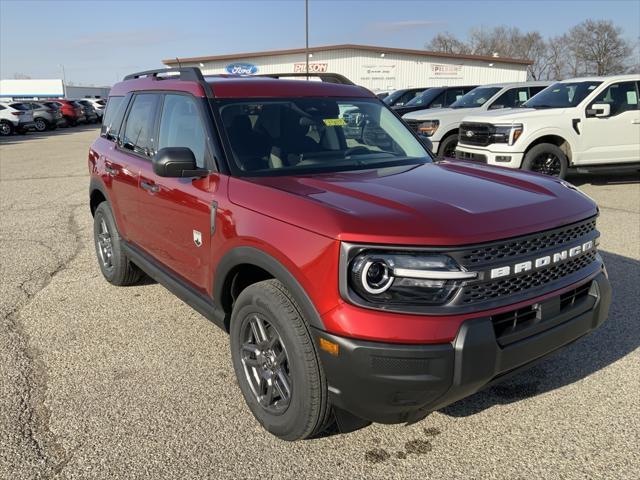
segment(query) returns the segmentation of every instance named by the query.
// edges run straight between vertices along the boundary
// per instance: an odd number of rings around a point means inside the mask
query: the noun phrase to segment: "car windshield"
[[[378,101],[369,99],[294,98],[273,100],[229,100],[217,102],[239,175],[249,176],[284,175],[342,171],[430,162],[431,158],[424,147],[400,119]]]
[[[422,93],[421,95],[415,97],[405,104],[405,106],[423,106],[423,105],[427,106],[442,93],[443,90],[440,88],[430,88]]]
[[[566,108],[575,107],[600,85],[603,82],[595,81],[587,81],[583,82],[559,82],[551,85],[533,97],[522,105],[523,108],[533,108],[537,109],[548,108]]]
[[[466,94],[450,105],[450,108],[458,109],[463,108],[475,108],[480,107],[483,105],[498,92],[502,89],[498,87],[477,87]]]

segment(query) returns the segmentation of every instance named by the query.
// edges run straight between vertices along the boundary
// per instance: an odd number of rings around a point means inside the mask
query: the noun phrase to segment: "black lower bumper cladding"
[[[495,332],[503,333],[503,318],[481,317],[464,322],[453,342],[433,345],[399,345],[349,339],[314,330],[316,336],[325,338],[339,345],[339,355],[333,356],[320,349],[321,360],[328,380],[331,399],[335,406],[366,420],[382,423],[399,423],[419,420],[431,412],[472,394],[509,374],[514,373],[596,329],[606,319],[611,301],[611,287],[605,274],[601,273],[580,287],[586,294],[572,297],[570,301],[561,302],[559,296],[536,305],[537,321],[530,314],[525,325],[513,325],[516,341],[500,342]]]

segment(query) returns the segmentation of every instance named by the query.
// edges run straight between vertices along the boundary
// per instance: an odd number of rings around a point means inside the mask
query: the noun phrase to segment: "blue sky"
[[[83,84],[112,84],[131,71],[162,67],[161,60],[166,58],[304,47],[304,0],[254,1],[245,0],[227,1],[150,1],[56,1],[0,0],[0,76],[11,79],[17,72],[36,78],[60,78],[63,64],[68,81]],[[554,1],[474,1],[310,0],[310,46],[343,43],[359,43],[393,47],[420,48],[437,32],[448,31],[464,36],[471,27],[516,26],[523,30],[538,30],[545,36],[556,36],[586,18],[611,20],[623,28],[626,37],[637,44],[640,37],[640,0]]]

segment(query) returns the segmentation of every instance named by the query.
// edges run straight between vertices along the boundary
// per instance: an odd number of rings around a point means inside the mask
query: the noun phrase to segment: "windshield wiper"
[[[543,105],[528,106],[524,106],[523,104],[523,108],[546,109],[553,108],[563,108],[563,107],[555,105],[549,105],[541,104]]]

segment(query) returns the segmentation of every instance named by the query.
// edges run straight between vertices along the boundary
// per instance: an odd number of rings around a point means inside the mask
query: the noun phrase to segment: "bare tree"
[[[628,63],[632,50],[628,41],[622,37],[622,29],[614,25],[610,20],[586,20],[571,29],[567,36],[569,47],[583,65],[584,73],[592,73],[598,75],[606,75],[622,73],[628,68]]]
[[[439,33],[427,44],[425,46],[428,50],[452,54],[470,54],[468,45],[464,42],[459,40],[452,34],[448,32]]]

